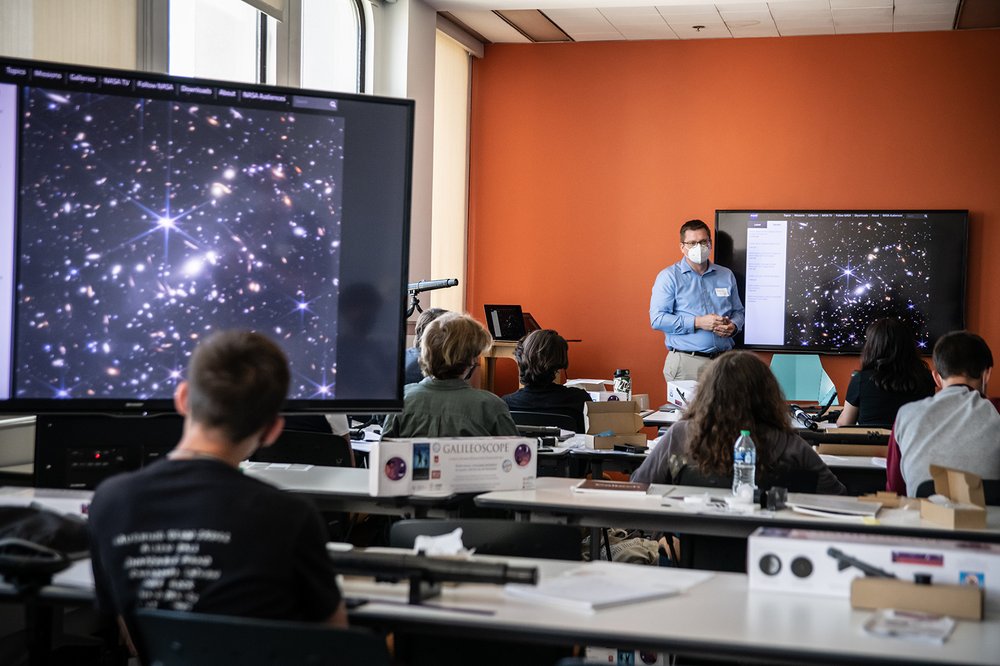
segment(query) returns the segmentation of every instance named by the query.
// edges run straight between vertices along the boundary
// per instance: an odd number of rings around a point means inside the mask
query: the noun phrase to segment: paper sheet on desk
[[[635,565],[603,562],[594,562],[568,571],[558,576],[542,579],[537,586],[512,584],[505,585],[505,592],[510,596],[586,613],[591,613],[606,608],[671,596],[686,591],[712,577],[710,572],[644,567],[639,572]]]
[[[90,559],[77,560],[67,569],[53,576],[52,584],[78,588],[89,589],[94,588],[92,565]]]

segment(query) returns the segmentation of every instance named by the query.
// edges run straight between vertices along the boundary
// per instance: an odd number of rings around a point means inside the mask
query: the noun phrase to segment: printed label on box
[[[370,456],[369,491],[372,496],[394,496],[461,493],[534,488],[537,470],[537,439],[510,437],[474,437],[470,438],[439,438],[384,440],[373,447]]]

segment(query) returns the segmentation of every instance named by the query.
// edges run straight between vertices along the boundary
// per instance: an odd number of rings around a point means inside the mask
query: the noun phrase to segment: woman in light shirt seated
[[[419,364],[420,354],[420,341],[424,330],[429,323],[448,311],[441,308],[429,308],[421,313],[415,324],[414,335],[414,346],[405,350],[405,372],[404,383],[407,384],[420,382],[423,378],[423,374]]]
[[[728,487],[733,475],[733,447],[742,430],[749,430],[757,450],[756,486],[765,489],[779,485],[793,491],[843,495],[847,490],[806,441],[796,434],[790,423],[787,404],[776,379],[765,363],[750,352],[725,352],[706,366],[693,399],[681,420],[671,426],[653,451],[631,477],[632,481],[655,483],[684,483],[682,476],[711,480],[710,485]]]
[[[590,395],[584,390],[555,383],[558,372],[568,368],[568,343],[555,330],[544,329],[531,332],[520,340],[515,347],[514,354],[519,370],[519,378],[523,388],[502,398],[512,411],[542,412],[567,415],[574,419],[576,432],[585,432],[583,408],[586,402],[591,401]]]
[[[503,400],[491,392],[474,388],[467,382],[478,365],[478,359],[492,344],[492,337],[481,324],[467,315],[448,312],[429,323],[423,332],[420,344],[420,364],[425,377],[420,382],[404,386],[404,407],[401,413],[388,416],[383,429],[384,437],[439,437],[517,435],[517,429]]]
[[[862,425],[877,425],[892,426],[899,408],[904,404],[932,396],[935,391],[935,384],[931,372],[919,355],[913,335],[908,326],[896,319],[884,318],[876,321],[868,326],[861,355],[861,369],[853,374],[848,388],[843,409],[837,420],[837,426]]]

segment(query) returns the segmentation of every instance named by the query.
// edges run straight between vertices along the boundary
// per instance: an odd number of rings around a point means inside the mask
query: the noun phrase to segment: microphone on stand
[[[410,298],[410,302],[406,312],[406,317],[408,318],[413,315],[414,311],[423,312],[420,306],[418,294],[422,292],[453,287],[460,283],[456,278],[421,281],[407,284],[407,292]]]
[[[415,293],[452,287],[459,284],[458,279],[445,279],[422,281],[408,284],[407,289],[408,293]]]

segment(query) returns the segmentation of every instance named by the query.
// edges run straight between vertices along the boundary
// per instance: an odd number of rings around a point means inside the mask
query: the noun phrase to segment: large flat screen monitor
[[[278,341],[289,357],[293,377],[288,411],[388,411],[401,407],[414,107],[412,101],[191,79],[0,58],[0,411],[166,411],[194,347],[213,331],[230,328],[254,329]]]
[[[897,211],[887,210],[806,211],[802,210],[721,210],[716,212],[716,262],[733,270],[746,308],[746,321],[741,343],[748,348],[807,352],[859,353],[868,324],[881,317],[895,317],[910,324],[922,353],[929,353],[936,339],[948,331],[964,328],[965,319],[968,210]]]

